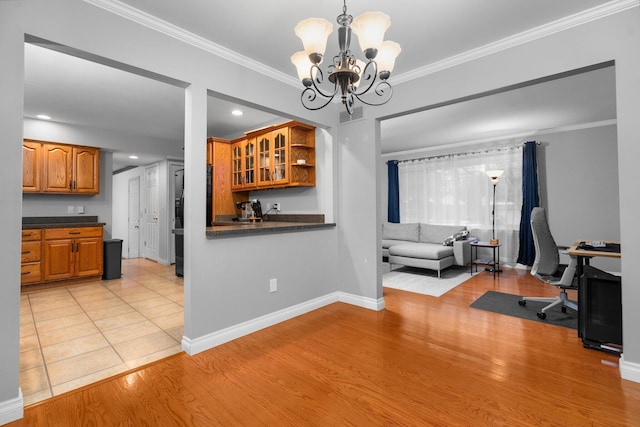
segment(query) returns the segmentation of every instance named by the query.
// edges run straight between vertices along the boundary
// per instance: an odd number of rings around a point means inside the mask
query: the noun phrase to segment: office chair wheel
[[[546,317],[546,313],[542,312],[538,312],[537,315],[537,317],[543,320],[545,320],[547,316]]]
[[[526,300],[520,300],[519,299],[518,304],[521,306],[526,306]]]

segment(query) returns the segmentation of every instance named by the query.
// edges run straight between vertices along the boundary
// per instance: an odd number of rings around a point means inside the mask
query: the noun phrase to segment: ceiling
[[[27,45],[25,57],[25,117],[34,118],[38,114],[47,114],[55,121],[180,142],[184,134],[184,91],[179,87],[33,45]],[[430,145],[444,145],[552,128],[572,126],[615,118],[615,83],[613,67],[476,99],[385,121],[382,125],[382,153],[411,150]],[[456,56],[597,6],[607,4],[608,0],[477,0],[432,0],[428,2],[413,2],[408,6],[406,1],[352,0],[347,3],[349,13],[355,16],[367,10],[381,10],[391,16],[392,23],[385,37],[401,44],[402,50],[391,78],[401,80],[413,73]],[[317,0],[313,2],[233,2],[190,0],[175,1],[163,0],[86,0],[119,13],[126,12],[161,27],[170,24],[216,45],[233,51],[235,56],[291,81],[297,74],[289,59],[292,53],[303,48],[292,30],[299,20],[312,16],[323,17],[333,22],[342,9],[342,1]],[[231,103],[211,96],[209,100],[208,135],[226,138],[239,135],[244,131],[285,120],[274,115]],[[162,153],[138,153],[139,160],[130,160],[127,152],[116,152],[114,156],[114,170],[129,165],[147,164],[165,157]],[[335,30],[328,42],[327,56],[337,51]],[[240,106],[245,113],[242,117],[231,116],[230,111]],[[355,39],[352,48],[359,50]]]

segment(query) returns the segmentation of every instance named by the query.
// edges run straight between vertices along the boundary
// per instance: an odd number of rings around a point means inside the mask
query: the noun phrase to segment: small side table
[[[470,243],[471,249],[471,259],[470,274],[473,274],[473,268],[475,265],[477,273],[477,265],[490,266],[494,276],[501,271],[499,267],[500,263],[499,264],[500,243],[496,244],[492,244],[489,242],[485,242],[478,241]],[[493,259],[477,259],[477,252],[478,248],[491,248],[493,251]],[[474,248],[475,250],[475,257],[474,254]]]

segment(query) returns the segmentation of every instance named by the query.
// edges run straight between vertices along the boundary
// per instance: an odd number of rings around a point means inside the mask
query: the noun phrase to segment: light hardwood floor
[[[352,425],[363,426],[403,425],[474,426],[640,426],[640,384],[620,379],[617,356],[583,348],[574,330],[473,309],[468,305],[488,290],[531,295],[553,295],[556,291],[530,277],[525,271],[506,269],[495,281],[490,273],[481,273],[439,298],[385,288],[386,310],[376,312],[338,302],[191,357],[183,353],[26,408],[24,418],[10,426],[213,426],[217,425],[322,426]]]

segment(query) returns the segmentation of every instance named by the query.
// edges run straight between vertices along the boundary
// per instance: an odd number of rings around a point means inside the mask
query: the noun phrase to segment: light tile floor
[[[20,348],[20,384],[26,406],[168,356],[180,352],[184,318],[184,294],[183,279],[175,276],[175,267],[162,265],[143,258],[122,260],[122,278],[61,287],[23,292],[21,297]]]

